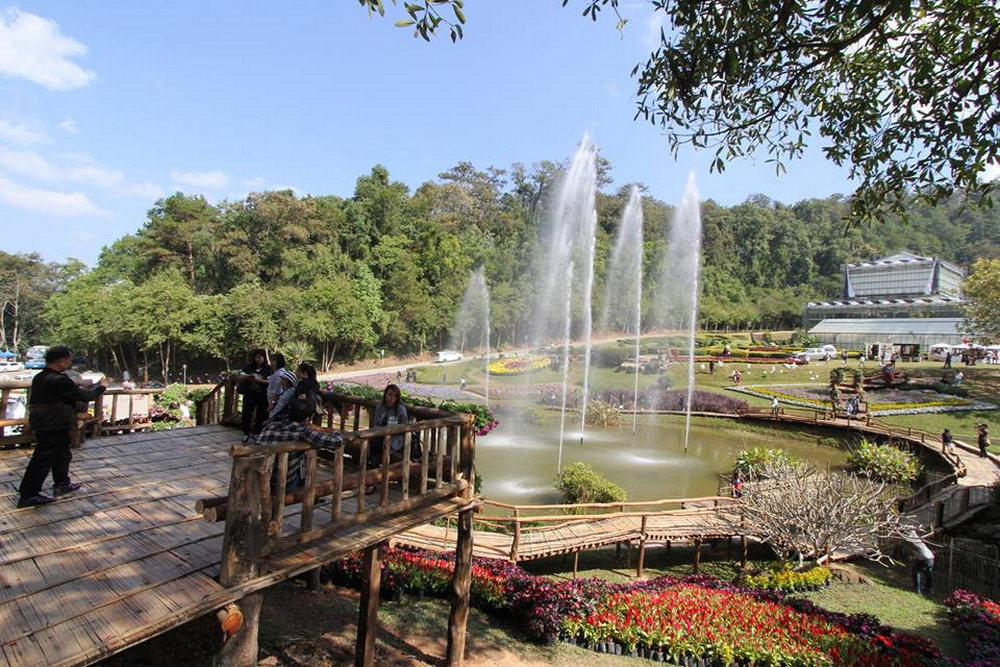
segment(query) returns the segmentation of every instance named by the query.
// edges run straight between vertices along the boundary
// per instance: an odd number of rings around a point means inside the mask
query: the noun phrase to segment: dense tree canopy
[[[45,264],[38,255],[0,255],[0,297],[6,300],[1,323],[6,344],[23,350],[29,344],[62,342],[97,357],[96,362],[111,374],[147,366],[154,376],[174,374],[187,362],[190,374],[238,365],[248,349],[260,346],[318,362],[319,366],[376,355],[378,350],[405,355],[462,343],[448,339],[470,278],[480,267],[491,294],[491,345],[495,348],[520,346],[536,318],[534,286],[540,284],[541,228],[564,165],[548,161],[533,165],[483,169],[464,161],[411,191],[379,164],[358,178],[352,196],[297,196],[289,191],[252,193],[242,201],[210,203],[200,195],[175,193],[154,203],[140,229],[105,248],[91,272],[77,262]],[[698,325],[704,328],[797,328],[805,301],[837,297],[841,265],[906,250],[969,264],[978,257],[1000,257],[1000,209],[970,209],[956,196],[936,206],[912,203],[907,224],[894,217],[874,229],[843,228],[850,202],[838,197],[786,205],[758,195],[728,209],[709,201],[702,204],[704,255]],[[608,261],[631,188],[612,185],[612,164],[602,164],[605,192],[598,192],[594,313],[602,312],[609,282]],[[673,212],[671,207],[646,195],[643,199],[643,313],[654,313]],[[976,267],[970,294],[989,272]]]
[[[675,151],[686,144],[715,151],[712,169],[722,171],[728,161],[763,150],[780,172],[788,159],[799,157],[817,132],[825,155],[838,165],[846,165],[860,184],[851,201],[852,213],[867,218],[904,213],[912,195],[937,203],[960,189],[976,203],[989,202],[992,184],[983,179],[984,169],[996,167],[1000,153],[1000,18],[994,0],[905,0],[885,3],[868,0],[701,2],[694,0],[652,0],[648,2],[663,20],[660,41],[646,61],[634,67],[639,102],[636,115],[664,128]],[[462,0],[425,0],[403,3],[408,17],[396,25],[413,26],[417,35],[427,40],[436,30],[448,28],[453,40],[461,37],[465,19]],[[603,8],[615,15],[622,30],[628,19],[620,0],[581,0],[584,15],[596,20]],[[384,0],[359,0],[372,11],[385,12]]]
[[[977,334],[983,342],[1000,343],[1000,258],[982,259],[973,264],[972,270],[963,287],[964,295],[967,301],[967,317],[969,329]]]

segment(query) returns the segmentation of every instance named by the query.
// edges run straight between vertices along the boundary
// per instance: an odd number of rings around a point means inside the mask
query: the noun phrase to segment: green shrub
[[[606,479],[593,470],[589,464],[578,462],[566,466],[555,478],[555,488],[561,492],[564,503],[570,504],[622,502],[626,500],[626,493],[623,488]]]
[[[847,456],[848,467],[853,471],[868,478],[895,484],[903,484],[913,482],[921,472],[921,467],[916,456],[910,453],[889,445],[880,445],[873,441],[863,438],[857,444],[853,445]]]
[[[801,461],[784,450],[755,447],[747,450],[741,450],[737,457],[735,468],[747,479],[771,476],[770,471],[797,465]]]
[[[824,585],[828,584],[832,578],[832,573],[827,567],[817,566],[801,571],[794,570],[789,562],[782,562],[773,564],[760,573],[743,576],[739,582],[748,587],[767,590],[779,590],[787,592],[815,590]]]
[[[586,421],[588,426],[594,426],[606,428],[618,426],[621,420],[622,412],[617,406],[605,401],[599,400],[591,400],[587,406]]]

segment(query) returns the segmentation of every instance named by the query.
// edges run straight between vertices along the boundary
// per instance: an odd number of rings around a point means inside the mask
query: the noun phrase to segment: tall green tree
[[[1000,259],[983,259],[976,262],[964,284],[963,289],[966,302],[967,327],[981,343],[1000,343]]]

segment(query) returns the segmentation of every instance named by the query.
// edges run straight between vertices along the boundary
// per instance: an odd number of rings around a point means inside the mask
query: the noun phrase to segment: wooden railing
[[[474,463],[473,416],[417,407],[409,408],[418,421],[393,426],[353,430],[368,412],[373,412],[376,401],[329,393],[327,403],[339,405],[340,411],[328,413],[331,419],[337,417],[343,430],[344,446],[338,448],[321,465],[318,449],[305,442],[293,442],[265,445],[232,445],[230,452],[234,460],[228,497],[203,499],[195,504],[207,521],[227,521],[223,563],[235,559],[259,562],[281,553],[287,553],[360,523],[371,522],[450,498],[471,498]],[[305,451],[305,483],[301,488],[290,490],[286,487],[289,453]],[[262,540],[253,545],[235,538],[240,526],[257,526]],[[329,516],[324,526],[316,526],[316,500],[330,498]],[[301,503],[297,528],[288,531],[285,507]],[[383,440],[381,460],[370,467],[369,456],[373,440]],[[391,435],[404,434],[404,446],[397,460],[389,445]],[[419,457],[415,448],[418,441],[421,449]],[[321,470],[327,477],[321,480]]]
[[[146,397],[151,401],[153,396],[162,393],[164,389],[129,389],[115,388],[106,390],[102,397],[88,403],[85,409],[79,413],[78,436],[74,438],[74,445],[78,445],[83,438],[100,436],[115,433],[139,431],[151,428],[151,422],[148,417],[148,408],[144,419],[142,414],[137,414],[136,402]],[[10,445],[34,442],[34,437],[30,430],[27,408],[31,384],[30,380],[16,380],[14,381],[0,381],[0,445]],[[11,395],[23,394],[26,410],[24,418],[7,419],[5,410]],[[105,411],[105,402],[111,401],[111,408]]]

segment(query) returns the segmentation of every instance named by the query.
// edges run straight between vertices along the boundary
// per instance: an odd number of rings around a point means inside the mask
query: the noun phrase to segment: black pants
[[[44,482],[51,471],[54,483],[56,486],[70,484],[69,466],[72,459],[69,431],[35,431],[36,445],[21,482],[19,489],[19,493],[22,498],[30,497],[41,492]]]
[[[267,417],[267,410],[268,406],[267,397],[264,391],[248,391],[243,397],[241,416],[242,422],[242,430],[245,435],[254,435],[260,432],[264,421]],[[251,431],[251,423],[253,420],[253,427]]]

